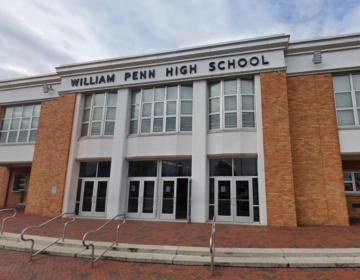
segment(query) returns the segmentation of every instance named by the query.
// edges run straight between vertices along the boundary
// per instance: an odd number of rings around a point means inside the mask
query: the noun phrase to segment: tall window
[[[35,105],[26,105],[22,106],[6,107],[3,114],[2,119],[0,134],[0,143],[12,143],[35,142],[36,140],[40,113],[41,107],[40,103]]]
[[[231,129],[245,127],[255,127],[255,117],[254,94],[254,84],[253,80],[245,79],[222,81],[210,84],[209,89],[209,130],[220,129]]]
[[[101,136],[114,135],[115,119],[116,115],[117,93],[98,93],[85,96],[85,101],[82,126],[81,136]]]
[[[360,74],[355,75],[333,76],[333,81],[335,96],[336,109],[337,113],[338,126],[360,125]]]
[[[181,131],[192,131],[192,106],[193,90],[192,86],[179,86],[173,86],[152,88],[137,90],[132,93],[131,105],[130,128],[130,134],[135,134],[139,133],[143,134],[148,133],[172,132]]]
[[[360,172],[345,172],[343,173],[344,177],[345,191],[348,192],[359,192],[360,190]]]

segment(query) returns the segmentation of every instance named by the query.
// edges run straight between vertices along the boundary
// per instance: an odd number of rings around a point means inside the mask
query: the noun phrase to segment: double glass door
[[[229,177],[222,177],[220,178],[215,178],[215,214],[217,218],[217,221],[240,222],[253,222],[253,199],[252,177],[243,177],[239,178]]]
[[[128,185],[128,192],[127,215],[128,217],[141,218],[155,218],[156,213],[155,209],[156,201],[156,190],[157,182],[156,178],[130,178]]]
[[[91,217],[106,217],[106,207],[107,195],[108,179],[85,179],[82,181],[81,192],[81,198],[80,213],[79,211],[80,216]]]

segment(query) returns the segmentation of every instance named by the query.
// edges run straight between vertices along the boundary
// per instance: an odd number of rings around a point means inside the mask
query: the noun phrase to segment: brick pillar
[[[55,216],[61,214],[69,152],[75,104],[76,94],[67,94],[54,101],[42,102],[37,138],[33,162],[32,166],[27,198],[26,213],[41,214],[44,216]],[[57,193],[52,195],[52,186],[57,186]]]
[[[280,72],[260,73],[261,89],[264,153],[265,171],[266,196],[268,225],[273,226],[297,226],[296,217],[293,176],[290,136],[287,89],[285,70]]]
[[[331,74],[291,77],[287,78],[289,102],[290,126],[292,145],[294,180],[297,220],[299,225],[349,225],[347,207],[344,186],[335,106]]]

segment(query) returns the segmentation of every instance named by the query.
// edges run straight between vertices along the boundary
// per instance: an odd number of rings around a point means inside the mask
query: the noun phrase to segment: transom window
[[[335,99],[337,115],[338,126],[360,125],[360,74],[355,75],[337,76],[333,76],[333,83],[335,94]]]
[[[245,127],[255,127],[255,117],[254,94],[254,84],[253,80],[245,79],[239,79],[235,80],[230,80],[213,83],[209,85],[209,130],[220,129],[231,129]]]
[[[84,112],[83,116],[81,136],[103,136],[114,135],[115,119],[116,115],[117,93],[109,93],[99,93],[87,95],[85,98]]]
[[[10,107],[6,107],[3,114],[0,133],[0,143],[12,143],[33,142],[37,141],[36,140],[41,107],[40,103],[35,105],[27,105]]]
[[[174,86],[151,88],[132,91],[130,126],[130,134],[147,133],[176,132],[177,131],[192,131],[192,110],[193,88],[192,86]]]
[[[359,192],[360,190],[360,171],[356,172],[345,172],[343,173],[344,177],[345,191],[348,192]]]

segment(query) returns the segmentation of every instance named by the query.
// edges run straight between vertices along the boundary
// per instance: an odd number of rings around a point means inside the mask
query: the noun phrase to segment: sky
[[[283,33],[290,34],[290,41],[360,32],[360,0],[200,0],[10,0],[0,0],[0,80],[44,74],[55,73],[55,67],[65,64],[158,52],[202,45],[266,36]]]

